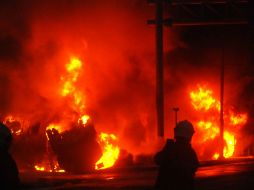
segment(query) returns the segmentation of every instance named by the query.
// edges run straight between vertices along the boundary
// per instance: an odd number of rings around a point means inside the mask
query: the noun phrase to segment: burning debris
[[[77,173],[88,172],[93,171],[96,161],[100,159],[102,152],[99,144],[96,140],[96,132],[94,126],[89,124],[85,126],[82,125],[74,126],[69,130],[60,133],[55,129],[48,129],[46,132],[51,146],[53,151],[57,155],[57,159],[60,167],[64,169],[68,172]]]

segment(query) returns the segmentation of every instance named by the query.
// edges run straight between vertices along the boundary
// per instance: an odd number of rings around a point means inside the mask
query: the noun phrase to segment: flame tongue
[[[105,169],[113,166],[116,161],[118,158],[120,152],[119,148],[116,144],[116,140],[117,140],[116,136],[113,134],[111,134],[101,133],[99,137],[99,141],[100,143],[103,148],[103,154],[101,158],[96,162],[95,168],[96,170],[101,169]]]

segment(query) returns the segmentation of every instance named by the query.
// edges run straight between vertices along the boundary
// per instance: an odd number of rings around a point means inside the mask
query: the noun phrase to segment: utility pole
[[[219,1],[215,0],[208,1],[206,0],[195,1],[175,0],[147,0],[148,3],[156,6],[156,17],[152,20],[148,20],[148,24],[155,25],[156,27],[156,106],[157,116],[158,136],[163,137],[164,135],[164,81],[163,58],[163,25],[170,26],[186,27],[195,26],[213,26],[236,25],[248,25],[248,10],[249,0],[236,0],[232,1],[224,0]],[[224,141],[223,137],[224,129],[223,108],[224,90],[224,62],[221,68],[221,95],[220,130],[221,146],[223,146]],[[163,19],[163,8],[165,3],[170,4],[170,10],[165,10],[170,12],[171,18]],[[223,148],[221,148],[220,155],[223,155]],[[253,19],[253,11],[251,10],[250,12]],[[253,20],[250,21],[254,22]]]
[[[222,46],[221,64],[220,85],[220,157],[218,158],[223,159],[224,159],[224,153],[223,155],[224,145],[224,75],[225,71],[224,54],[224,43]]]
[[[177,113],[179,110],[179,108],[178,107],[174,107],[173,110],[175,113],[175,127],[177,125],[178,121]]]
[[[156,63],[157,61],[156,68],[156,98],[157,116],[158,136],[163,137],[164,137],[164,78],[163,59],[163,0],[157,0],[156,3]]]
[[[164,77],[163,56],[163,27],[164,23],[163,14],[163,9],[164,1],[166,0],[148,0],[148,3],[153,4],[155,4],[156,8],[155,20],[148,20],[148,24],[152,24],[156,26],[156,77],[156,101],[157,121],[157,132],[159,137],[164,137]]]

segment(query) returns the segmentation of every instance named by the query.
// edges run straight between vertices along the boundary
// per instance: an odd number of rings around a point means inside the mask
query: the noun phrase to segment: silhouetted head
[[[185,120],[178,122],[175,128],[174,129],[174,136],[177,142],[178,141],[185,141],[190,142],[193,135],[195,131],[194,132],[194,128],[192,124],[192,123],[188,122],[190,121]]]
[[[11,144],[12,140],[12,135],[10,129],[6,126],[4,124],[0,123],[0,149],[3,150],[8,150]]]

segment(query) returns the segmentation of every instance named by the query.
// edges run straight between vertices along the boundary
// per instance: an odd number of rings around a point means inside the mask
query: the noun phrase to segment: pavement
[[[24,189],[40,189],[44,190],[51,189],[76,189],[99,190],[152,190],[157,174],[157,168],[154,166],[139,166],[141,165],[131,167],[114,169],[110,169],[102,171],[97,171],[93,173],[87,174],[76,175],[65,173],[31,172],[27,171],[20,174]],[[239,158],[237,159],[219,161],[214,161],[202,162],[200,167],[196,174],[195,183],[196,190],[254,190],[254,158]]]

